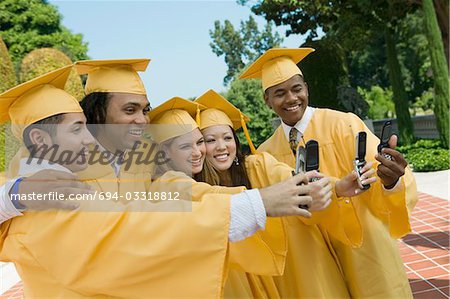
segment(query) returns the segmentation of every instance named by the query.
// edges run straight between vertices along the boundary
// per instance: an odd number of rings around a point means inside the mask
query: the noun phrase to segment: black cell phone
[[[361,175],[362,175],[361,171],[362,169],[366,164],[367,163],[365,159],[366,151],[366,147],[367,133],[363,131],[360,131],[356,136],[356,156],[354,162],[354,168],[356,172],[358,177],[358,181],[357,181],[359,186],[362,190],[366,190],[370,188],[370,185],[368,184],[363,185],[361,181]]]
[[[306,171],[319,170],[319,146],[317,141],[315,140],[309,140],[306,144],[305,172]],[[318,178],[314,178],[310,181],[315,181],[319,180]]]
[[[319,146],[317,141],[313,140],[309,140],[306,144],[306,164],[305,169],[306,171],[317,170],[319,169]]]
[[[309,140],[305,147],[301,146],[297,149],[296,156],[296,165],[295,172],[293,172],[293,175],[300,173],[304,173],[311,170],[319,170],[319,159],[318,142],[314,140]],[[299,209],[300,208],[308,210],[309,209],[308,205],[299,205]],[[315,181],[319,178],[314,178],[310,181]]]
[[[386,121],[383,126],[381,135],[380,142],[377,148],[378,153],[382,156],[381,151],[383,148],[389,148],[389,146],[388,142],[390,138],[392,135],[392,126],[391,121]],[[392,160],[392,156],[388,154],[385,154],[383,155],[386,159],[391,160]]]

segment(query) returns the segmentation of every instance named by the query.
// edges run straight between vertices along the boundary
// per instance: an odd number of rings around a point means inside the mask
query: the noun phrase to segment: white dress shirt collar
[[[315,111],[315,108],[308,106],[305,110],[303,117],[293,126],[301,133],[299,134],[298,135],[298,140],[299,142],[304,133]],[[286,124],[282,121],[281,120],[281,124],[287,140],[289,140],[289,134],[292,127]]]

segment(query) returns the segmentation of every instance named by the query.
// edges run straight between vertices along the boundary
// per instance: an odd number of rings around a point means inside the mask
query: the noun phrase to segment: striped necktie
[[[294,127],[293,126],[290,130],[289,135],[289,141],[290,147],[294,154],[295,155],[298,145],[298,135],[299,131]]]

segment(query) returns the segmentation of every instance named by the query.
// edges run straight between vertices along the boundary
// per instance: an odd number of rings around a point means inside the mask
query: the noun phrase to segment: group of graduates
[[[257,149],[253,146],[246,123],[251,120],[216,91],[209,90],[193,101],[175,97],[152,109],[139,73],[146,70],[150,59],[100,60],[79,61],[14,87],[0,95],[0,122],[10,122],[12,134],[23,144],[9,165],[7,182],[0,188],[0,260],[14,263],[23,283],[25,297],[34,298],[253,298],[413,298],[395,239],[410,232],[409,214],[417,201],[415,182],[404,158],[395,148],[398,139],[394,134],[389,141],[390,147],[377,152],[378,139],[355,114],[308,106],[308,85],[297,64],[314,50],[310,48],[287,49],[275,48],[267,51],[245,70],[240,79],[261,78],[265,102],[281,119],[281,124],[272,136]],[[320,171],[295,174],[296,152],[309,140],[318,140]],[[81,75],[87,75],[84,97],[80,103],[63,89],[73,67]],[[367,162],[359,176],[354,172],[355,136],[362,131],[367,133]],[[71,194],[92,195],[95,200],[71,201],[48,201],[18,200],[21,195],[46,194],[59,191],[67,199]],[[243,128],[251,153],[244,155],[236,131]],[[106,163],[87,163],[92,155],[113,157]],[[77,154],[77,159],[63,159],[69,150]],[[104,198],[104,194],[114,194],[114,200]],[[148,154],[152,158],[143,163],[141,158]]]

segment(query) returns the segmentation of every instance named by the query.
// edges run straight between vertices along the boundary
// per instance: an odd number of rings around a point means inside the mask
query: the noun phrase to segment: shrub
[[[16,79],[14,68],[10,57],[8,53],[8,50],[1,37],[0,38],[0,93],[1,93],[14,86],[17,84]]]
[[[397,150],[404,154],[405,158],[408,162],[413,170],[417,172],[421,172],[436,171],[450,169],[450,159],[449,150],[443,147],[441,141],[437,140],[419,140],[413,144],[405,146],[398,147]]]
[[[34,50],[25,56],[20,67],[19,77],[21,82],[27,81],[37,77],[53,70],[72,64],[72,61],[65,54],[58,50],[50,48],[42,48]],[[73,69],[65,86],[65,90],[79,100],[83,99],[84,92],[80,77],[77,74]]]
[[[10,57],[8,53],[8,50],[1,37],[0,38],[0,93],[1,93],[14,86],[17,84],[16,78],[13,65]],[[6,125],[1,123],[0,128],[0,172],[4,171],[5,165],[5,129]]]

